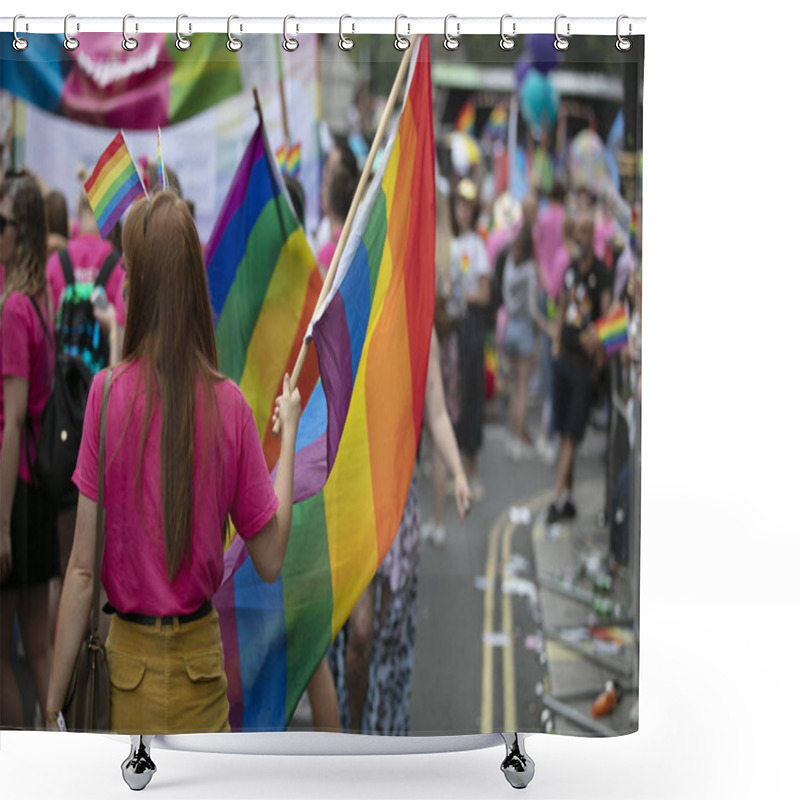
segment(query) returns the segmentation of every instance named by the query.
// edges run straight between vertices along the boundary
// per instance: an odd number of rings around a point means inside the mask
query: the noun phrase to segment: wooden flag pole
[[[265,152],[268,158],[271,151],[269,143],[258,92],[257,87],[253,86],[252,90],[254,98],[255,106],[258,116]],[[287,228],[280,203],[278,201],[277,206],[278,218],[282,235],[284,242],[287,238]],[[278,193],[278,188],[271,169],[268,172],[272,180],[272,187],[274,195],[277,197]]]
[[[289,149],[292,143],[289,130],[288,121],[288,115],[285,96],[283,62],[279,35],[275,33],[275,44],[278,62],[278,77],[279,93],[282,115],[283,129],[287,162]]]
[[[393,110],[419,34],[413,34],[410,47],[406,49],[385,107],[376,133],[373,139],[367,160],[362,173],[333,257],[314,310],[312,318],[317,314],[328,295],[336,273],[343,249],[349,235],[356,211],[362,199],[371,175],[373,164]],[[296,388],[309,348],[309,339],[305,338],[290,378],[290,392]],[[273,435],[280,433],[280,422],[278,418],[273,428]]]

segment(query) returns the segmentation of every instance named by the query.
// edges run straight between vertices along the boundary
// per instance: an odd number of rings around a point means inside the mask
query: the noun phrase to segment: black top
[[[578,262],[574,261],[570,264],[564,276],[563,287],[566,305],[561,334],[561,345],[563,353],[574,359],[589,360],[578,339],[582,331],[601,316],[601,294],[611,288],[610,275],[604,264],[595,257],[587,273],[581,272]]]

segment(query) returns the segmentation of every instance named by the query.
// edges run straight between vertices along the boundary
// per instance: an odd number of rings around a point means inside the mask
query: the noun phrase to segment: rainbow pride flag
[[[322,280],[303,230],[294,213],[272,153],[265,145],[267,134],[259,124],[250,139],[206,247],[205,256],[218,351],[220,370],[239,384],[253,411],[269,467],[274,468],[279,452],[279,440],[271,435],[271,419],[274,399],[279,393],[284,372],[291,373],[300,350],[322,286]],[[318,380],[316,357],[312,352],[298,382],[302,398],[307,401]]]
[[[161,135],[160,125],[157,129],[157,164],[158,186],[159,190],[169,190],[169,182],[167,174],[165,170],[162,156]]]
[[[300,149],[301,145],[298,141],[287,149],[284,144],[277,150],[275,155],[277,164],[282,173],[294,178],[297,178],[299,174],[301,161],[300,156]]]
[[[476,120],[476,109],[474,103],[469,99],[461,109],[455,121],[455,130],[474,136]]]
[[[226,551],[226,576],[214,600],[221,619],[233,730],[285,730],[310,678],[390,547],[401,520],[412,473],[422,418],[434,300],[435,194],[429,43],[426,36],[418,42],[412,55],[407,96],[373,182],[356,215],[330,293],[311,324],[320,377],[303,412],[298,432],[293,522],[286,559],[279,580],[271,586],[259,580],[238,536]],[[281,328],[273,322],[267,336]]]
[[[506,107],[502,102],[493,108],[485,125],[483,131],[483,135],[498,139],[505,139],[507,134],[508,122],[508,112]]]
[[[94,213],[101,234],[105,239],[129,206],[140,196],[147,193],[128,149],[122,131],[119,131],[100,157],[92,173],[84,185],[90,205]]]
[[[599,319],[595,322],[595,326],[598,337],[602,343],[606,353],[610,355],[619,351],[628,343],[628,333],[627,318],[625,307],[621,305],[617,310],[606,316]]]

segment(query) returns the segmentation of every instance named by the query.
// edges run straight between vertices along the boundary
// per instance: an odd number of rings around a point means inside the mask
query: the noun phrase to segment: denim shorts
[[[504,347],[506,354],[513,358],[524,358],[532,356],[534,352],[534,325],[532,319],[526,315],[509,317],[506,325]]]

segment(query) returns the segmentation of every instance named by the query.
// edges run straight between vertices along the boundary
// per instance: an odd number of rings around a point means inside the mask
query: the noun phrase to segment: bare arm
[[[293,489],[296,435],[300,413],[300,395],[298,390],[289,391],[289,377],[285,374],[282,394],[276,401],[273,423],[280,417],[281,449],[275,479],[275,492],[279,502],[278,510],[263,529],[246,541],[247,550],[260,577],[268,583],[275,583],[283,566],[287,549],[292,519]]]
[[[0,457],[0,580],[5,579],[12,569],[10,526],[12,508],[17,482],[23,430],[26,418],[29,384],[25,378],[17,377],[4,377],[3,382],[4,429]]]
[[[93,585],[96,536],[96,503],[80,493],[78,505],[74,542],[64,581],[58,612],[53,661],[47,696],[47,710],[54,711],[62,709],[75,661],[88,624],[91,609]],[[55,723],[48,721],[48,728],[55,729]]]
[[[468,510],[472,497],[464,471],[454,431],[446,407],[442,380],[438,338],[434,329],[431,336],[430,350],[426,385],[425,406],[427,423],[435,446],[442,456],[449,470],[455,479],[455,494],[459,517],[463,521]]]

